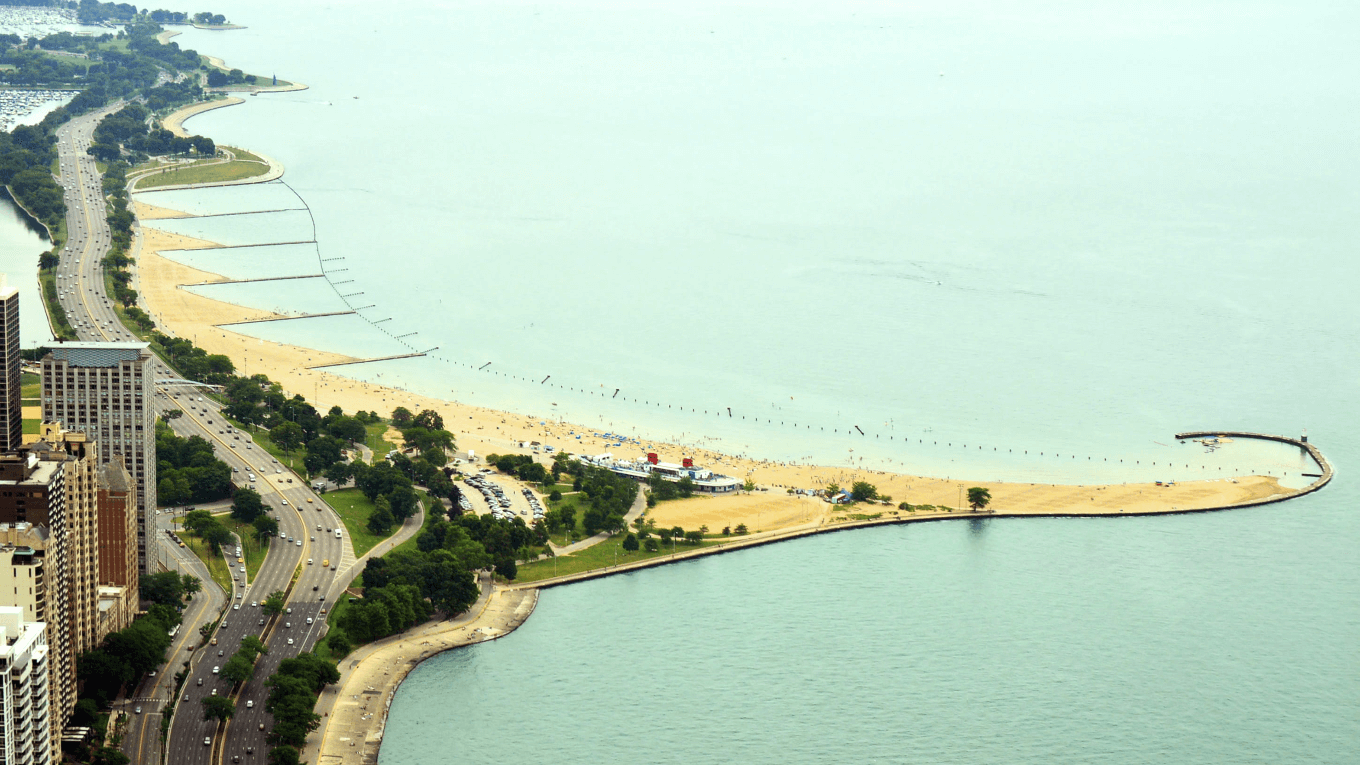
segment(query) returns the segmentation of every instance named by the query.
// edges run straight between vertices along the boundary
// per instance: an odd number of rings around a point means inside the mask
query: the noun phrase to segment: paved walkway
[[[389,707],[397,688],[411,670],[423,660],[445,650],[495,639],[511,632],[528,618],[537,602],[537,590],[513,591],[490,585],[489,579],[483,578],[483,596],[462,618],[434,623],[362,647],[341,661],[339,682],[325,688],[314,711],[323,717],[320,728],[310,736],[301,756],[302,761],[324,765],[355,765],[376,763]]]

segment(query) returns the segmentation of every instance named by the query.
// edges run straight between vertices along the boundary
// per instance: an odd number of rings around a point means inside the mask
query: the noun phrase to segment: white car
[[[287,645],[291,646],[294,645],[294,641],[292,638],[288,638],[287,641]]]
[[[302,540],[298,539],[297,541],[296,539],[296,545],[299,546],[303,546],[303,544]]]
[[[239,603],[233,605],[233,610],[240,610],[240,605]]]

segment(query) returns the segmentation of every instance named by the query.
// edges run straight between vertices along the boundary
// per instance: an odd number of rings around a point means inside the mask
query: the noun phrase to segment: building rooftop
[[[75,341],[55,343],[49,346],[53,359],[78,367],[104,367],[113,366],[126,361],[135,361],[148,351],[149,344],[145,342],[104,342]]]

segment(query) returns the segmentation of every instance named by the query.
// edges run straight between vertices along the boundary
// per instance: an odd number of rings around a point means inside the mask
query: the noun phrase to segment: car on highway
[[[141,714],[142,709],[141,706],[136,706],[134,709],[134,714]]]
[[[287,645],[291,646],[294,645],[294,639],[292,638],[288,638],[287,641]]]
[[[205,737],[204,740],[204,745],[207,746],[211,746],[211,738],[209,737]]]
[[[213,675],[214,674],[219,674],[220,670],[220,667],[215,665],[212,670]]]
[[[302,546],[303,544],[302,540],[298,539],[296,542],[297,547],[298,546]]]

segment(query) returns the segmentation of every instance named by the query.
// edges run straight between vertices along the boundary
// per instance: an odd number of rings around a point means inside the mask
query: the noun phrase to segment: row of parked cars
[[[508,519],[514,516],[510,510],[511,502],[501,487],[488,479],[480,476],[468,476],[465,480],[466,484],[480,491],[486,500],[494,517],[498,519]]]
[[[542,521],[544,517],[544,509],[535,494],[529,488],[523,488],[522,492],[531,508],[534,522]]]

